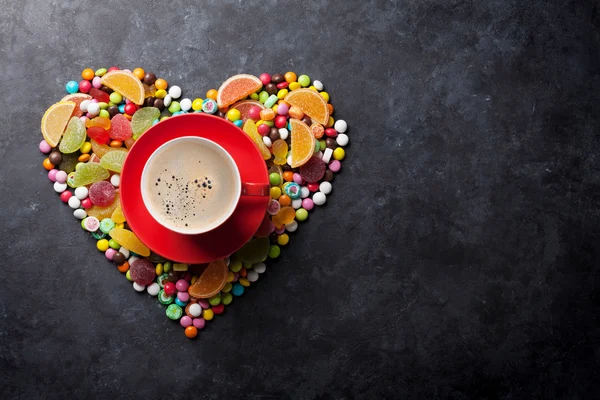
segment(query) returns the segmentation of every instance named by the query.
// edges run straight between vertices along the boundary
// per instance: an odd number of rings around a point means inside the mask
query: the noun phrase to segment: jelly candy
[[[329,120],[329,111],[325,99],[317,92],[310,89],[297,89],[299,90],[294,90],[288,93],[284,100],[292,106],[298,107],[303,113],[307,115],[313,120],[323,125],[327,124]]]
[[[122,169],[125,159],[128,153],[125,149],[120,148],[119,150],[110,151],[105,154],[100,161],[100,165],[101,165],[108,170],[120,173]]]
[[[119,203],[112,213],[110,218],[116,223],[123,223],[127,220],[126,219]],[[160,262],[162,261],[158,261],[156,262]]]
[[[68,101],[74,102],[76,105],[75,109],[72,114],[74,116],[80,117],[84,114],[83,113],[80,108],[80,104],[85,100],[91,100],[92,96],[82,93],[77,93],[73,94],[69,94],[64,97],[61,100],[61,102]]]
[[[111,127],[111,123],[110,119],[103,117],[98,116],[100,117],[94,117],[96,118],[86,120],[86,127],[90,127],[97,126],[102,128],[108,131]]]
[[[85,142],[86,138],[86,132],[84,123],[80,119],[76,117],[72,117],[69,121],[66,130],[63,135],[63,137],[59,145],[59,149],[61,153],[65,154],[69,154],[78,151]]]
[[[271,158],[271,154],[269,150],[264,143],[261,135],[258,133],[256,125],[252,119],[247,119],[243,126],[243,131],[253,140],[264,159],[267,160]]]
[[[110,101],[109,95],[105,92],[101,90],[94,88],[92,88],[89,93],[91,96],[99,102],[109,103]]]
[[[231,109],[236,109],[240,112],[242,121],[244,122],[248,119],[253,119],[251,115],[250,110],[253,106],[259,107],[259,112],[265,108],[263,104],[257,101],[251,100],[243,100],[231,106]],[[260,118],[256,118],[257,121]]]
[[[133,252],[138,254],[141,256],[146,257],[150,255],[150,251],[137,237],[134,233],[129,230],[122,228],[113,228],[109,233],[112,239],[113,239],[122,246]]]
[[[221,108],[226,107],[240,100],[262,88],[262,82],[256,76],[245,74],[238,75],[235,75],[226,80],[220,87],[218,91],[217,100],[218,107]]]
[[[188,287],[188,292],[190,296],[201,299],[212,297],[221,291],[226,283],[228,268],[224,260],[218,260],[209,263],[196,282]]]
[[[273,224],[278,228],[280,228],[285,225],[291,222],[295,219],[296,214],[294,208],[290,206],[287,206],[280,209],[278,213],[272,219]]]
[[[274,119],[276,114],[274,110],[270,108],[266,108],[266,109],[260,111],[260,118],[265,121],[270,121]]]
[[[130,266],[130,275],[132,280],[140,285],[146,286],[152,283],[156,277],[155,268],[153,263],[146,259],[136,259]]]
[[[74,111],[76,106],[75,102],[69,101],[58,102],[47,109],[42,118],[41,127],[42,134],[47,143],[52,147],[56,147],[57,146]]]
[[[274,164],[278,165],[282,165],[286,164],[286,159],[288,151],[288,146],[287,142],[281,139],[278,139],[273,143],[271,148],[275,159],[273,160]]]
[[[64,154],[62,155],[62,159],[59,165],[59,169],[69,173],[73,172],[75,169],[75,167],[79,162],[78,158],[80,154],[74,153],[71,154]]]
[[[93,183],[107,179],[110,175],[108,171],[98,163],[86,163],[84,164],[79,164],[76,168],[73,184],[77,187],[88,185]]]
[[[105,144],[101,144],[97,142],[93,139],[90,140],[90,141],[92,148],[92,152],[100,158],[101,158],[107,153],[116,149]]]
[[[99,163],[100,163],[100,158],[94,153],[92,153],[90,159],[89,158],[88,162]]]
[[[160,117],[160,109],[153,107],[145,107],[147,108],[142,108],[136,111],[132,117],[131,126],[133,134],[133,138],[137,139],[148,129],[153,125],[154,121]]]
[[[103,128],[99,126],[92,126],[87,129],[87,135],[98,143],[101,144],[108,144],[110,140],[109,133],[108,131],[107,131]]]
[[[121,70],[114,70],[104,75],[101,79],[101,83],[117,92],[137,105],[142,105],[145,98],[145,91],[142,82],[133,73]]]
[[[90,187],[88,195],[90,199],[93,204],[98,206],[105,207],[109,205],[114,201],[115,195],[115,189],[113,185],[109,182],[105,181],[101,181],[93,183]]]
[[[128,139],[132,136],[132,130],[130,121],[121,114],[116,114],[111,120],[111,129],[109,133],[111,138],[117,140],[124,141]]]
[[[315,138],[318,139],[322,138],[325,132],[325,130],[322,125],[318,124],[312,124],[310,128]]]
[[[111,204],[105,207],[97,206],[93,206],[87,210],[88,216],[93,216],[101,220],[107,218],[111,218],[112,214],[116,208],[120,206],[120,199],[118,193],[118,189],[115,198]]]
[[[315,138],[310,128],[302,121],[294,119],[290,119],[291,133],[291,167],[295,168],[300,166],[307,162],[313,155],[315,147]]]
[[[236,254],[237,257],[240,261],[248,263],[256,263],[260,262],[266,258],[270,247],[270,243],[268,238],[264,237],[259,237],[251,240],[239,250]]]
[[[143,83],[144,91],[144,96],[145,98],[152,97],[155,95],[157,90],[155,85],[154,84],[150,85]]]
[[[317,182],[322,179],[325,174],[326,170],[326,164],[322,159],[317,156],[312,156],[306,163],[300,167],[299,172],[302,178],[308,183],[312,183]]]

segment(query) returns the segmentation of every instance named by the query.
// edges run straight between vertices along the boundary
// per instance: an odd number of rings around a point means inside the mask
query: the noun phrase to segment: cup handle
[[[242,182],[242,186],[241,195],[244,196],[269,196],[269,184],[252,183],[246,182]]]

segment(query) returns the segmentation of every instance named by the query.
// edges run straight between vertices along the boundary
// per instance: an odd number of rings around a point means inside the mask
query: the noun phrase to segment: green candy
[[[132,118],[131,123],[133,134],[134,139],[138,138],[148,129],[153,125],[154,121],[160,117],[160,109],[153,107],[146,107],[140,109],[135,112]]]
[[[218,294],[208,299],[210,305],[215,306],[219,305],[221,302],[221,295],[219,292]]]
[[[168,111],[172,114],[181,110],[181,108],[180,103],[176,101],[172,101],[168,108]]]
[[[108,218],[104,218],[100,223],[100,230],[105,233],[108,234],[115,226],[116,225],[112,219]]]
[[[164,263],[163,268],[164,272],[166,273],[170,271],[172,267],[172,263],[169,261],[168,261]]]
[[[132,281],[130,270],[127,270],[126,274],[126,278],[130,281]]]
[[[122,95],[121,94],[117,92],[114,92],[109,95],[110,102],[111,102],[115,105],[121,103],[122,99]]]
[[[307,87],[310,85],[311,81],[309,76],[307,75],[300,75],[297,80],[301,85],[303,87]]]
[[[269,175],[269,179],[270,183],[272,186],[276,186],[280,185],[281,181],[281,177],[279,173],[274,172]]]
[[[268,100],[269,96],[268,92],[264,91],[262,91],[258,96],[258,100],[263,104]]]
[[[94,239],[99,240],[105,238],[107,234],[98,230],[99,231],[92,232],[91,235]],[[83,224],[83,221],[82,222]]]
[[[303,221],[307,219],[308,217],[308,212],[307,210],[303,208],[300,208],[296,210],[296,219],[299,221]]]
[[[279,99],[276,95],[272,95],[268,97],[268,98],[264,103],[265,107],[270,108],[274,106],[275,104]]]
[[[101,68],[95,71],[95,75],[101,77],[107,73],[107,69],[105,68]]]
[[[277,258],[280,254],[281,251],[279,246],[275,245],[271,245],[268,253],[268,257],[271,258]]]
[[[161,289],[158,295],[158,299],[160,303],[166,305],[171,304],[174,300],[173,296],[169,296],[164,293],[164,290]]]
[[[230,293],[224,293],[222,296],[221,300],[222,304],[227,305],[228,305],[232,302],[233,298],[233,295]]]
[[[99,112],[99,116],[105,118],[109,119],[110,117],[110,115],[107,110],[100,110]]]
[[[230,271],[236,273],[240,271],[242,267],[242,263],[240,260],[236,259],[231,261],[229,267]]]
[[[182,317],[183,312],[182,308],[179,305],[175,304],[171,304],[166,308],[166,313],[167,317],[173,320],[177,320]]]
[[[108,103],[104,102],[100,102],[98,103],[101,110],[106,110],[108,107]]]
[[[157,282],[162,290],[163,287],[164,289],[164,284],[168,279],[168,275],[167,273],[163,273],[157,278]]]
[[[250,98],[254,100],[258,100],[259,99],[259,95],[256,93],[252,93],[250,96]]]
[[[115,249],[115,250],[119,250],[121,247],[118,242],[117,243],[114,239],[110,239],[109,242],[109,247]]]
[[[320,140],[318,141],[319,145],[319,149],[322,151],[324,151],[326,148],[326,141],[324,140]]]

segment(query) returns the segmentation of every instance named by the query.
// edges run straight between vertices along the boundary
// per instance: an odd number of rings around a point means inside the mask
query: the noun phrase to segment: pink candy
[[[198,329],[203,329],[205,326],[205,320],[202,318],[194,318],[193,321],[193,325]]]
[[[257,106],[253,106],[249,109],[248,114],[249,118],[250,118],[253,120],[259,120],[260,118],[260,113],[261,109]]]
[[[306,198],[302,200],[302,207],[308,211],[312,210],[314,208],[314,204],[313,200],[309,198]]]
[[[39,145],[39,149],[42,153],[46,154],[51,152],[52,148],[45,140],[42,140]]]
[[[181,326],[185,328],[186,327],[191,326],[193,322],[191,317],[190,317],[186,315],[182,317],[181,316],[180,322]]]
[[[182,279],[179,279],[176,283],[176,289],[181,292],[186,292],[189,286],[189,284],[186,280]]]
[[[270,74],[266,73],[262,73],[259,78],[263,84],[264,85],[266,85],[270,83],[271,82],[271,78]]]
[[[289,110],[289,108],[287,104],[279,104],[277,109],[277,113],[280,115],[284,116],[288,114]]]
[[[100,89],[102,86],[101,82],[101,78],[97,76],[93,78],[92,82],[92,86],[97,89]]]
[[[79,82],[79,91],[83,93],[88,93],[92,87],[92,85],[89,81],[85,80],[83,80]]]
[[[207,309],[210,308],[210,305],[207,300],[202,299],[198,301],[198,303],[203,309]]]
[[[56,172],[55,176],[56,182],[63,183],[65,183],[67,179],[67,173],[64,171],[60,170]]]
[[[298,184],[301,185],[305,184],[303,179],[299,173],[294,173],[293,176],[293,181]]]
[[[337,160],[334,160],[329,163],[329,168],[332,172],[336,172],[340,171],[341,167],[341,162]]]
[[[189,301],[190,296],[189,295],[188,293],[184,291],[181,291],[177,293],[177,297],[180,301],[185,303],[185,302]]]
[[[48,172],[48,177],[50,181],[55,182],[56,182],[56,175],[58,172],[58,170],[57,169],[53,169],[49,171]]]
[[[113,256],[115,255],[117,251],[116,250],[112,248],[108,248],[105,252],[105,256],[108,260],[112,260]]]

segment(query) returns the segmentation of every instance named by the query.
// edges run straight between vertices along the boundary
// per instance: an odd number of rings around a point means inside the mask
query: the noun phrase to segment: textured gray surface
[[[598,392],[599,286],[598,267],[600,207],[598,154],[599,24],[596,2],[508,1],[289,2],[175,1],[0,1],[4,11],[0,16],[0,144],[2,196],[0,248],[3,282],[0,292],[0,389],[5,399],[84,398],[92,391],[99,398],[180,398],[195,391],[197,398],[328,398],[588,398]],[[350,123],[351,148],[326,206],[314,212],[260,282],[201,333],[199,340],[188,341],[155,300],[138,294],[93,245],[58,198],[41,167],[39,121],[47,106],[62,97],[64,84],[88,67],[143,67],[183,87],[186,95],[200,95],[233,74],[296,71],[324,81],[339,115]]]

